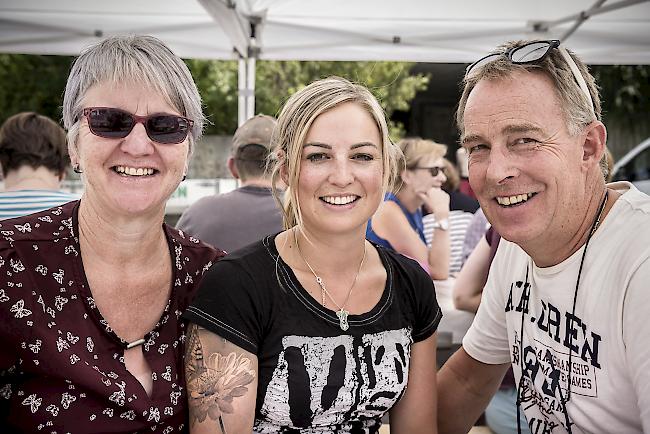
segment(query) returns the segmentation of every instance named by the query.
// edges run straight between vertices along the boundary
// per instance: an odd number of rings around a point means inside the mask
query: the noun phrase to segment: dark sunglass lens
[[[99,136],[107,138],[123,138],[127,136],[133,127],[134,123],[132,116],[128,113],[120,110],[107,108],[99,108],[90,110],[89,121],[89,126],[92,132]]]
[[[515,63],[524,63],[533,62],[538,60],[544,57],[547,52],[550,48],[550,44],[547,42],[539,42],[535,43],[528,44],[512,51],[511,56],[511,60]]]
[[[179,116],[163,115],[150,117],[147,122],[147,131],[151,139],[157,142],[165,144],[174,144],[182,142],[186,138],[189,131],[189,126],[187,120]]]

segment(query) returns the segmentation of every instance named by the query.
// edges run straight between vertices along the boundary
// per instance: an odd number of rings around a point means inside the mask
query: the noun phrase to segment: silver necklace
[[[313,275],[317,284],[321,287],[321,302],[324,307],[325,305],[325,296],[327,296],[338,309],[336,312],[341,330],[345,331],[349,329],[348,317],[349,311],[345,309],[345,307],[350,297],[364,263],[366,256],[367,248],[364,239],[364,253],[358,269],[352,284],[349,289],[346,297],[342,305],[339,305],[334,299],[327,289],[322,278],[318,276],[313,268],[306,259],[301,250],[298,241],[296,230],[294,229],[293,233],[295,244],[300,256],[307,266]]]

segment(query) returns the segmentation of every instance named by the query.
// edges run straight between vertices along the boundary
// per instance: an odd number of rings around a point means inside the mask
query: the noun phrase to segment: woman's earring
[[[83,170],[81,170],[79,163],[73,165],[73,170],[75,173],[82,174],[83,172]]]

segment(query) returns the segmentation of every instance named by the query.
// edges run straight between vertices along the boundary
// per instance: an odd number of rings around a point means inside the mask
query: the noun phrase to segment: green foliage
[[[409,75],[411,63],[391,62],[342,62],[324,61],[320,62],[280,61],[258,61],[256,67],[256,112],[277,116],[283,104],[289,96],[316,79],[337,75],[365,85],[373,92],[382,104],[389,118],[395,110],[408,110],[410,102],[417,92],[426,88],[429,78],[423,74]],[[213,123],[207,129],[207,134],[231,134],[236,127],[237,117],[237,63],[233,61],[205,61],[193,60],[188,63],[206,105],[206,114]],[[391,133],[395,139],[403,134],[404,126],[390,121]]]
[[[42,56],[11,54],[0,54],[0,123],[14,114],[24,111],[34,111],[52,118],[56,121],[61,121],[61,110],[65,85],[73,57],[63,56]]]
[[[603,113],[606,120],[623,120],[643,114],[650,115],[650,65],[618,65],[610,66],[598,65],[590,68],[600,87]]]
[[[256,83],[256,112],[277,115],[284,102],[292,94],[314,80],[334,75],[338,75],[363,84],[370,88],[383,105],[388,117],[396,110],[408,110],[410,102],[417,92],[426,88],[429,78],[424,75],[408,75],[411,63],[389,62],[338,62],[258,61]],[[19,111],[34,111],[60,121],[63,93],[73,57],[64,56],[44,56],[9,54],[0,54],[0,122]],[[221,61],[187,60],[187,64],[190,69],[204,101],[206,115],[210,121],[206,129],[206,134],[232,134],[237,126],[238,84],[238,61]],[[391,131],[394,136],[400,136],[404,126],[390,121]]]
[[[237,127],[238,99],[238,66],[237,61],[220,61],[186,60],[202,98],[204,106],[204,112],[209,121],[205,129],[205,134],[232,134]]]

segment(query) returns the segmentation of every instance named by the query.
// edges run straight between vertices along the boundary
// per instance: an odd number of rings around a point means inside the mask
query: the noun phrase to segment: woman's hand
[[[425,192],[417,192],[418,196],[422,199],[426,208],[429,212],[433,213],[438,221],[449,217],[450,198],[449,194],[440,188],[438,187],[433,187]]]

